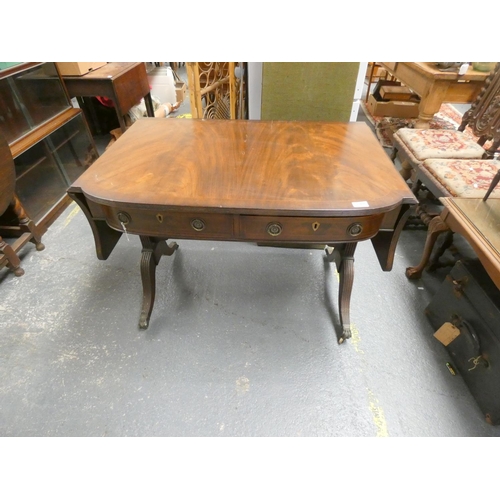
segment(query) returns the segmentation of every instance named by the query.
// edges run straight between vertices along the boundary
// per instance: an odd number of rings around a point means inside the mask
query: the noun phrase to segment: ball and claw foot
[[[410,279],[420,279],[422,275],[422,270],[421,270],[416,267],[408,267],[405,273],[407,278]]]

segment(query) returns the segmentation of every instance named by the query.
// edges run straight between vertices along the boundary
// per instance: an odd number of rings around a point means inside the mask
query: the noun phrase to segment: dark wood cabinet
[[[93,139],[81,110],[73,107],[67,91],[55,63],[51,62],[39,63],[28,62],[20,64],[0,71],[0,133],[8,143],[15,165],[15,191],[19,201],[28,215],[43,233],[67,205],[71,201],[66,194],[67,187],[82,174],[84,170],[96,160],[98,155]]]
[[[0,70],[0,268],[7,266],[19,277],[24,273],[17,254],[24,245],[31,241],[39,251],[45,248],[40,237],[71,201],[65,191],[99,156],[86,122],[81,110],[73,107],[55,63],[41,63],[20,63]]]

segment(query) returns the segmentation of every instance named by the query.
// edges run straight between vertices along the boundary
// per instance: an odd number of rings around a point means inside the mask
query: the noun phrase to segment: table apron
[[[109,227],[118,231],[145,236],[169,239],[176,238],[214,240],[249,241],[318,242],[346,242],[370,239],[377,234],[384,218],[384,213],[364,216],[324,217],[228,214],[197,212],[180,212],[132,209],[123,209],[100,205],[100,211]]]
[[[461,103],[468,103],[474,101],[478,95],[484,85],[484,82],[478,81],[471,81],[465,82],[458,81],[460,82],[452,82],[448,87],[445,96],[444,102]]]

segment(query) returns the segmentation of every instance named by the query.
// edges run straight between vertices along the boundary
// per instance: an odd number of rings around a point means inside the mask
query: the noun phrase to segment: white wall
[[[249,62],[247,66],[248,74],[248,103],[249,119],[254,120],[260,120],[261,116],[262,88],[262,70],[263,62]]]

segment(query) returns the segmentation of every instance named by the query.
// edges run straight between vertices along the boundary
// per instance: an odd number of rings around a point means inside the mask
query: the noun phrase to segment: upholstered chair
[[[452,165],[446,161],[437,164],[434,160],[481,160],[493,158],[500,145],[500,62],[486,80],[483,88],[469,110],[464,114],[461,124],[457,130],[403,128],[394,133],[392,159],[400,158],[402,167],[400,173],[407,180],[424,182],[428,177],[435,177],[446,189],[448,176],[450,167],[455,173],[455,177],[463,166],[466,170],[467,180],[473,179],[475,168],[478,168],[478,178],[482,175],[484,167],[483,163],[461,164]],[[472,139],[464,133],[467,126],[478,140]],[[421,183],[413,189],[415,193]]]

